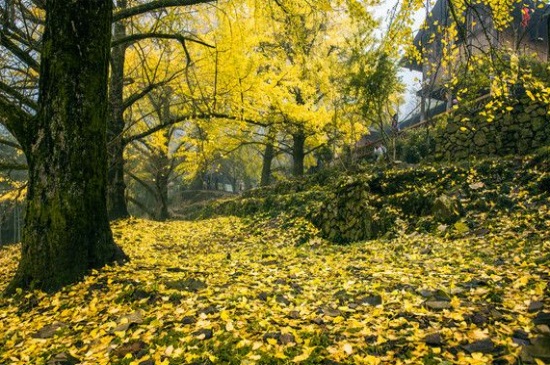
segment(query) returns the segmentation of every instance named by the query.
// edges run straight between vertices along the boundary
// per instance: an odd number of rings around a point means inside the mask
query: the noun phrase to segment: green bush
[[[416,164],[432,156],[435,152],[436,142],[433,136],[433,132],[430,132],[424,128],[421,127],[416,129],[408,130],[399,137],[398,138],[396,147],[398,159],[411,164]]]

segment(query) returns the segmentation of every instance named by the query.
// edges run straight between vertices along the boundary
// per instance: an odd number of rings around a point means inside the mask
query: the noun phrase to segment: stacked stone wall
[[[546,145],[550,145],[550,110],[548,104],[533,101],[525,97],[515,103],[495,114],[493,120],[489,121],[483,107],[466,110],[459,109],[454,113],[449,115],[436,129],[436,149],[435,154],[437,159],[452,160],[458,160],[474,156],[479,157],[488,156],[523,155]]]

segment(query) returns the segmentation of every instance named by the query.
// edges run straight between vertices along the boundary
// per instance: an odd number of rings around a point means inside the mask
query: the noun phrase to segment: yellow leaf
[[[221,310],[220,317],[222,320],[227,322],[230,318],[229,312],[225,310],[223,310],[222,312]]]
[[[353,348],[351,344],[346,343],[346,344],[343,345],[343,350],[347,355],[351,355],[353,352]]]
[[[303,349],[301,354],[293,358],[292,362],[299,362],[304,361],[308,359],[315,348],[316,347],[309,347],[305,346]]]
[[[234,326],[232,322],[233,321],[228,321],[230,322],[227,322],[225,327],[226,331],[228,331],[229,332],[234,330]]]
[[[174,351],[174,347],[171,345],[167,347],[164,352],[166,356],[170,357]]]

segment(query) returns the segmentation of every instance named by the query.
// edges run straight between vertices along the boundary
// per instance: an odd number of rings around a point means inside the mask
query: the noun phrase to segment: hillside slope
[[[261,217],[233,217],[161,223],[132,219],[114,224],[115,237],[132,259],[123,267],[109,267],[91,274],[84,281],[54,294],[34,292],[0,300],[0,364],[295,364],[505,364],[550,362],[550,219],[547,159],[534,157],[500,164],[483,162],[488,172],[482,174],[480,169],[431,169],[391,171],[356,176],[357,181],[368,181],[367,209],[383,195],[396,201],[382,206],[396,211],[396,222],[380,237],[337,246],[323,238],[323,232],[300,214],[328,201],[311,202],[286,192],[297,185],[275,186],[290,203]],[[461,203],[458,216],[434,217],[432,209],[407,216],[404,209],[418,203],[411,196],[438,196],[443,191]],[[341,176],[322,186],[310,179],[298,193],[332,196],[333,201],[350,196],[329,191],[326,187],[335,186],[354,194],[358,185]],[[18,245],[0,248],[0,291],[16,270]],[[267,201],[264,191],[223,206],[238,210],[242,201]],[[411,177],[403,184],[386,183],[396,178]],[[449,182],[441,191],[435,182]]]

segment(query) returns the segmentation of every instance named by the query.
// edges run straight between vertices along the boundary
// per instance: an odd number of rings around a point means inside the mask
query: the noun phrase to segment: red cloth
[[[522,16],[521,27],[525,28],[527,27],[531,17],[530,10],[528,7],[524,7],[522,10]]]

